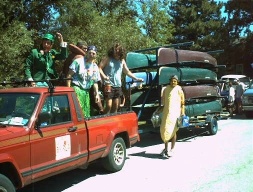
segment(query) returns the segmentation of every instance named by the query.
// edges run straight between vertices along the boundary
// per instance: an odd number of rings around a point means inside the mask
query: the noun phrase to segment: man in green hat
[[[55,68],[55,61],[58,60],[63,60],[67,58],[67,43],[63,41],[63,37],[60,33],[56,33],[56,35],[60,43],[61,49],[60,53],[55,50],[56,49],[52,49],[54,42],[54,37],[52,34],[46,33],[42,38],[42,43],[40,47],[40,49],[33,49],[28,57],[25,62],[24,68],[25,74],[25,76],[27,80],[31,81],[31,86],[47,86],[47,85],[43,80],[58,78],[58,75]],[[39,81],[42,80],[42,82],[38,82],[36,83],[32,81]]]

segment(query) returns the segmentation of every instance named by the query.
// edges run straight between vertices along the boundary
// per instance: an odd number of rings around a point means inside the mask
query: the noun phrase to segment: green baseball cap
[[[51,41],[54,42],[54,36],[51,34],[48,33],[46,34],[42,37],[42,39],[46,39]]]

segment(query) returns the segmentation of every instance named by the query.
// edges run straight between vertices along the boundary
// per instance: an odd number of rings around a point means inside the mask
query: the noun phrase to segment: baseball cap
[[[89,46],[88,47],[88,51],[92,50],[96,52],[97,52],[97,48],[93,45]]]
[[[46,39],[51,41],[54,42],[54,36],[51,34],[48,33],[46,34],[42,37],[42,39]]]

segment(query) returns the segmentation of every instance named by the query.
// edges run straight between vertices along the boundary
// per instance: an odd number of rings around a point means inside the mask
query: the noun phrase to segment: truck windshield
[[[20,125],[22,126],[27,125],[33,113],[38,101],[40,95],[38,94],[28,93],[30,94],[22,93],[1,93],[0,96],[0,122],[1,124],[16,125]]]

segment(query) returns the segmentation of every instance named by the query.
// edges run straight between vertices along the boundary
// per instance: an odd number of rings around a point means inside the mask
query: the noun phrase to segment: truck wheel
[[[0,175],[0,191],[3,192],[15,192],[15,189],[11,181],[5,176],[1,174]]]
[[[218,129],[218,125],[217,118],[216,117],[212,117],[210,121],[207,126],[208,132],[209,130],[210,135],[215,135],[217,133]]]
[[[103,165],[105,169],[111,172],[116,172],[122,169],[124,165],[126,157],[126,148],[124,140],[121,138],[116,138],[112,143],[112,145],[109,152],[108,156],[103,159]]]

